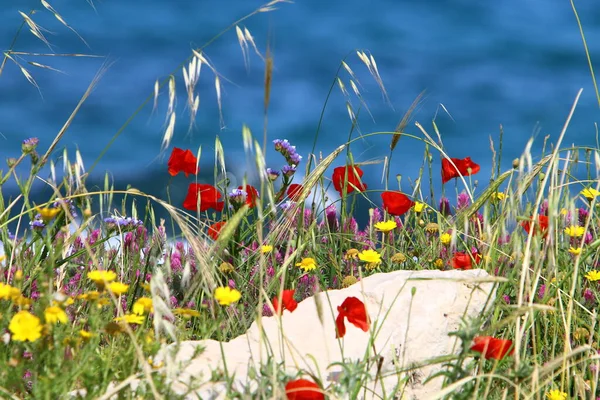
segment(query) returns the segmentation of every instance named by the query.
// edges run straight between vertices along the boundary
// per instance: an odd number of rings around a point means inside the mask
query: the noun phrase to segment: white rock
[[[327,386],[342,372],[342,368],[332,363],[375,359],[374,348],[383,359],[380,374],[383,379],[369,381],[366,387],[377,395],[367,392],[366,398],[381,398],[385,390],[386,398],[425,399],[438,391],[441,385],[441,378],[423,384],[426,378],[439,370],[440,365],[427,365],[408,372],[397,372],[436,357],[455,353],[460,349],[456,339],[447,334],[458,329],[462,316],[475,316],[481,313],[493,289],[487,273],[482,270],[458,271],[399,271],[371,276],[346,289],[317,293],[322,305],[323,324],[320,322],[314,297],[303,300],[292,314],[285,310],[280,320],[276,317],[264,317],[252,324],[247,333],[224,344],[211,340],[182,342],[179,346],[169,345],[155,360],[165,360],[173,388],[178,393],[186,393],[186,387],[200,387],[192,398],[212,399],[225,398],[225,385],[221,382],[209,382],[213,371],[224,370],[223,353],[229,377],[235,372],[235,383],[238,390],[248,385],[248,368],[253,365],[258,369],[270,356],[275,363],[284,361],[286,372],[293,373],[299,369],[312,372]],[[334,319],[337,315],[337,307],[349,296],[356,296],[365,303],[371,320],[371,331],[366,333],[346,321],[346,336],[342,339],[336,339]],[[372,360],[370,372],[372,377],[376,376],[377,363]],[[375,335],[373,347],[369,345],[370,335]],[[196,353],[197,346],[203,347],[204,351]]]

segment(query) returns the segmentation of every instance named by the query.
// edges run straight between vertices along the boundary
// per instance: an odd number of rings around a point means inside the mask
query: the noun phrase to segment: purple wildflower
[[[24,154],[28,154],[34,151],[37,146],[39,142],[38,138],[32,137],[34,138],[29,138],[24,140],[22,143],[22,151]]]
[[[451,215],[451,208],[450,203],[448,198],[444,197],[443,196],[440,200],[439,205],[439,210],[442,215],[447,216]]]
[[[457,203],[457,207],[458,209],[462,209],[468,207],[470,204],[470,199],[469,194],[463,191],[458,196]]]
[[[294,175],[296,171],[296,167],[287,165],[283,167],[281,171],[282,172],[284,176],[288,177],[288,178]]]
[[[277,180],[280,175],[280,172],[276,170],[269,168],[266,169],[267,176],[271,182]]]

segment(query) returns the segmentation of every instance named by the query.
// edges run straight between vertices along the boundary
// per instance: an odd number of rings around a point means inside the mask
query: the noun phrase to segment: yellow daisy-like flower
[[[36,207],[36,210],[40,215],[44,223],[48,223],[49,222],[56,217],[61,210],[61,208]]]
[[[90,339],[94,336],[95,336],[94,334],[88,331],[84,330],[80,330],[79,332],[79,336],[85,341],[86,341]]]
[[[192,317],[198,317],[201,315],[199,311],[187,308],[176,308],[172,310],[174,314],[177,315],[184,317],[185,319],[189,319]]]
[[[123,316],[114,318],[115,323],[116,322],[123,322],[131,324],[136,324],[140,325],[143,324],[144,320],[144,316],[133,314],[126,314]]]
[[[105,283],[109,283],[115,280],[117,276],[114,271],[100,270],[94,270],[96,271],[91,271],[87,274],[87,278],[93,281],[94,283],[104,285]]]
[[[586,188],[581,191],[580,194],[590,201],[592,201],[592,200],[600,195],[600,191],[597,190],[592,188]]]
[[[501,201],[502,201],[506,198],[506,194],[502,192],[496,192],[494,195],[494,199]]]
[[[97,291],[89,291],[91,292],[84,293],[77,296],[77,300],[78,299],[89,301],[95,301],[99,299],[100,295],[101,294]]]
[[[393,229],[397,228],[397,223],[393,220],[388,220],[390,221],[385,221],[377,222],[374,226],[377,230],[382,232],[385,233],[392,231]]]
[[[267,254],[273,251],[273,246],[269,245],[262,245],[261,248],[261,253],[263,254]]]
[[[559,390],[552,390],[549,392],[547,392],[545,397],[549,400],[567,400],[567,393],[563,392]]]
[[[574,225],[567,227],[563,230],[568,236],[575,237],[582,237],[585,232],[585,228],[580,226]]]
[[[40,338],[43,327],[38,317],[24,310],[22,310],[15,314],[12,318],[9,324],[9,329],[12,334],[12,340],[17,341],[28,341],[33,342]]]
[[[355,249],[356,248],[352,248],[348,250],[347,251],[344,256],[344,259],[347,260],[354,259],[354,260],[358,258],[359,250]]]
[[[448,245],[451,243],[452,235],[448,233],[443,233],[440,237],[440,242],[444,245]]]
[[[151,298],[145,297],[139,297],[141,298],[137,299],[133,306],[133,313],[138,315],[142,315],[146,313],[149,313],[153,312],[153,303]]]
[[[63,309],[57,306],[52,306],[45,309],[44,314],[45,321],[50,324],[58,324],[59,322],[65,324],[69,321],[67,315]]]
[[[426,204],[421,202],[415,202],[413,208],[416,213],[421,213],[424,209],[426,206]]]
[[[119,296],[127,292],[129,286],[128,284],[124,284],[120,282],[113,282],[108,285],[108,287],[109,291],[113,293],[114,295]]]
[[[565,208],[563,208],[560,210],[560,214],[563,216],[567,216],[569,211]]]
[[[568,251],[572,254],[576,255],[580,255],[582,253],[582,249],[581,247],[575,248],[571,246]]]
[[[438,269],[442,269],[444,266],[444,261],[441,259],[439,258],[434,261],[434,267]]]
[[[225,286],[227,287],[220,287],[216,288],[214,296],[220,305],[227,306],[240,300],[242,294],[238,290],[229,288],[231,287]]]
[[[11,299],[12,295],[12,290],[13,288],[9,285],[3,284],[5,283],[0,283],[0,299],[2,299],[6,300]]]
[[[317,268],[316,261],[312,258],[308,257],[302,259],[301,262],[295,264],[296,266],[301,268],[305,271],[307,272],[311,270],[315,270]]]
[[[230,274],[234,272],[235,270],[235,269],[231,263],[227,262],[222,262],[219,267],[219,269],[222,273],[226,274]]]
[[[596,270],[590,270],[585,276],[585,278],[592,282],[599,281],[600,279],[600,272]]]
[[[377,264],[381,262],[381,257],[380,255],[377,251],[370,249],[366,250],[363,250],[358,256],[360,260],[366,262],[370,264]]]

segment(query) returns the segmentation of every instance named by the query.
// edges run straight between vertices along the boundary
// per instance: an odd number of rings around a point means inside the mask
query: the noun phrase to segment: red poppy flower
[[[486,359],[492,359],[500,360],[504,358],[507,354],[511,355],[514,353],[514,349],[511,350],[513,342],[509,340],[498,339],[490,336],[482,336],[478,337],[475,337],[473,341],[473,345],[470,349],[477,352],[481,353]]]
[[[226,221],[222,221],[212,224],[208,229],[208,234],[212,239],[216,241],[217,240],[221,230],[226,223]]]
[[[392,215],[400,216],[406,213],[415,204],[412,200],[402,193],[398,192],[390,191],[386,191],[380,194],[383,201],[383,207],[385,211]]]
[[[343,194],[344,186],[347,194],[352,193],[356,189],[361,192],[367,189],[367,185],[362,183],[361,178],[363,175],[363,171],[357,166],[345,166],[341,167],[335,167],[332,178],[335,190],[339,192],[341,197]]]
[[[288,188],[287,192],[287,196],[291,199],[289,200],[295,201],[299,200],[301,194],[304,189],[302,184],[291,184]],[[308,194],[312,193],[309,190]]]
[[[246,202],[245,202],[250,208],[254,208],[256,204],[256,200],[258,199],[259,195],[258,190],[252,186],[250,185],[246,185],[245,188],[243,186],[239,186],[238,189],[244,190],[246,193]]]
[[[188,188],[188,192],[183,204],[183,207],[192,211],[196,211],[199,203],[201,213],[202,212],[212,208],[219,212],[223,210],[224,202],[218,200],[223,196],[214,186],[207,184],[203,184],[191,183]]]
[[[456,252],[453,257],[452,260],[452,265],[454,269],[468,270],[472,269],[472,262],[471,257],[468,253],[464,252]]]
[[[168,163],[168,171],[170,175],[174,176],[181,172],[185,172],[186,178],[190,174],[198,174],[197,160],[196,156],[189,150],[185,150],[175,147],[174,147],[170,156]]]
[[[524,221],[520,224],[525,230],[529,234],[531,233],[531,229],[535,228],[533,234],[542,234],[545,238],[548,233],[548,229],[549,221],[548,217],[544,215],[538,215],[538,221],[534,225],[533,217],[530,218],[530,220]]]
[[[286,396],[288,400],[324,400],[325,396],[319,386],[315,383],[311,381],[304,379],[296,379],[287,383],[285,387],[286,392]]]
[[[346,330],[344,322],[344,318],[347,318],[349,322],[366,332],[369,330],[370,321],[369,320],[364,303],[355,297],[347,297],[341,305],[337,307],[338,312],[338,316],[335,321],[337,329],[336,338],[342,338],[345,334]]]
[[[480,170],[480,166],[472,161],[470,157],[467,157],[463,159],[452,158],[448,159],[442,159],[442,183],[445,183],[454,178],[476,174]]]
[[[298,304],[294,299],[295,289],[289,290],[283,290],[282,295],[282,306],[280,310],[280,308],[278,296],[275,296],[272,300],[273,307],[276,313],[279,313],[286,309],[292,312],[297,308]]]

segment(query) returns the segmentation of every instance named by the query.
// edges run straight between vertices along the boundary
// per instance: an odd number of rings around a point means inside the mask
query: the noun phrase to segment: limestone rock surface
[[[434,379],[424,384],[426,378],[440,369],[440,364],[427,365],[427,360],[458,352],[460,343],[447,333],[457,330],[463,316],[476,316],[483,311],[494,289],[489,276],[484,270],[452,271],[425,270],[421,271],[399,271],[372,275],[345,289],[322,292],[301,302],[293,313],[285,311],[281,317],[264,317],[253,323],[248,332],[224,344],[211,340],[181,342],[178,347],[173,344],[164,348],[156,359],[169,365],[171,384],[175,392],[184,393],[194,386],[194,394],[189,398],[216,399],[225,398],[225,383],[209,381],[214,370],[225,370],[224,359],[229,376],[235,373],[235,388],[240,389],[253,385],[248,378],[249,367],[255,366],[257,371],[269,359],[276,363],[283,362],[286,372],[307,371],[319,378],[326,388],[341,376],[343,367],[334,363],[371,360],[370,376],[375,378],[377,367],[376,360],[380,360],[380,374],[383,378],[369,381],[360,398],[382,398],[384,392],[387,399],[427,399],[440,389],[441,379]],[[363,300],[371,320],[371,332],[365,332],[346,322],[346,335],[341,339],[336,339],[335,322],[337,307],[350,295]],[[322,322],[319,317],[318,308],[320,303]],[[374,339],[370,345],[371,335]]]

